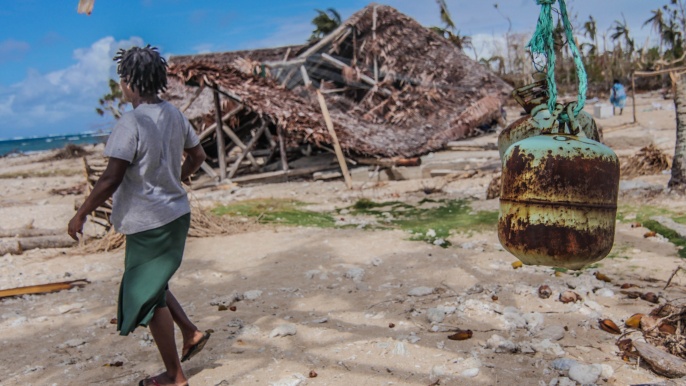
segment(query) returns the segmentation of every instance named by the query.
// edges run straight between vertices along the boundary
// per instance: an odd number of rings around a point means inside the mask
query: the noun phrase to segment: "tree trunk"
[[[676,115],[676,140],[675,151],[673,159],[671,178],[668,184],[668,187],[681,190],[686,189],[686,78],[680,77],[676,85],[675,101]]]

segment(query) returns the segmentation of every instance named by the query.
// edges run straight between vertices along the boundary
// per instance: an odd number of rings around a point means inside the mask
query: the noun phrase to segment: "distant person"
[[[114,58],[118,63],[117,70],[124,100],[132,103],[134,110],[124,114],[113,129],[103,152],[109,159],[106,169],[83,204],[68,224],[68,234],[76,240],[88,215],[113,195],[112,223],[117,231],[126,235],[125,268],[119,291],[117,319],[117,329],[121,335],[127,335],[139,326],[148,326],[163,360],[167,372],[140,381],[139,385],[188,385],[180,363],[202,350],[210,335],[202,332],[190,321],[179,303],[169,289],[168,282],[180,265],[190,224],[190,204],[182,183],[196,172],[206,157],[197,135],[181,112],[171,104],[159,98],[158,94],[167,88],[166,62],[156,49],[148,45],[144,48],[134,47],[128,50],[120,50]],[[174,333],[174,321],[179,327],[183,337],[182,359],[178,356]]]
[[[622,115],[624,108],[626,104],[626,94],[625,89],[618,79],[614,79],[613,84],[611,91],[610,100],[613,106],[613,115],[616,115],[615,109],[618,108],[620,109],[620,115]]]

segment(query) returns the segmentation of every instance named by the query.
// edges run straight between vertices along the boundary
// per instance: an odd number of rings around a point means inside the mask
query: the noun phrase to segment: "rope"
[[[546,75],[549,96],[548,103],[548,108],[550,112],[554,111],[558,96],[557,91],[557,85],[555,79],[555,71],[556,57],[554,47],[554,42],[552,8],[556,1],[560,3],[560,11],[566,37],[570,47],[573,57],[579,82],[579,88],[577,102],[573,110],[574,117],[578,116],[579,112],[583,109],[586,100],[587,84],[587,77],[580,53],[575,43],[565,1],[566,0],[537,0],[537,4],[541,6],[541,10],[539,16],[536,29],[528,45],[532,53],[536,53],[544,55],[547,59],[547,71]],[[566,113],[562,113],[559,118],[565,121],[569,121],[570,117]]]

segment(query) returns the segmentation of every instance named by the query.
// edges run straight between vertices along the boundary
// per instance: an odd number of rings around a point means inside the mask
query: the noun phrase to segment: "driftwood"
[[[10,254],[17,255],[21,254],[26,250],[42,248],[42,249],[51,248],[64,248],[74,246],[77,242],[63,232],[64,236],[39,236],[33,237],[11,238],[0,240],[0,255]]]
[[[77,287],[81,288],[90,283],[91,282],[85,279],[70,281],[53,283],[31,286],[19,287],[10,289],[0,290],[0,298],[4,298],[32,294],[42,294],[55,292],[64,290],[68,290]]]
[[[650,344],[643,342],[633,342],[633,345],[637,350],[639,354],[650,366],[655,372],[663,376],[671,378],[677,378],[686,376],[686,361],[676,356],[663,351]]]
[[[62,235],[66,233],[65,229],[49,229],[27,228],[14,228],[12,229],[0,229],[0,238],[15,237],[26,237],[47,236]]]

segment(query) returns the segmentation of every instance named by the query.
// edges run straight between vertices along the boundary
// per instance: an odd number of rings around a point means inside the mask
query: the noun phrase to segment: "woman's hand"
[[[68,226],[68,232],[69,236],[75,240],[79,242],[77,234],[83,235],[83,227],[86,221],[86,216],[82,216],[78,213],[69,221]]]

